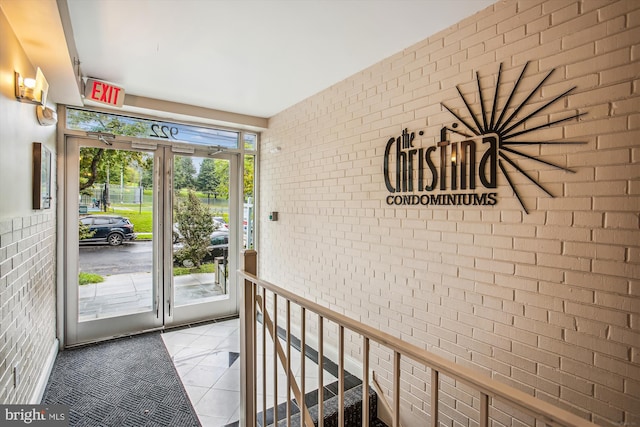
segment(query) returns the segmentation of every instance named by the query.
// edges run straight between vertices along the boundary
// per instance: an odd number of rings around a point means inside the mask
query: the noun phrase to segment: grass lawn
[[[114,214],[126,217],[134,224],[134,230],[138,235],[138,239],[148,239],[152,238],[153,229],[152,212],[153,207],[151,202],[141,204],[118,204],[112,203],[106,213],[100,212],[90,212],[93,214]],[[209,205],[211,211],[214,216],[219,215],[223,216],[226,221],[228,221],[228,213],[220,214],[220,209],[228,206],[228,200],[221,200],[215,204]]]
[[[79,286],[96,283],[100,283],[104,281],[103,277],[97,274],[91,273],[80,272],[79,275]]]
[[[203,264],[198,268],[194,267],[190,268],[184,267],[173,267],[173,276],[179,276],[191,274],[202,273],[211,273],[215,272],[215,263],[206,263],[208,264]]]
[[[134,224],[134,231],[137,233],[153,233],[152,212],[152,208],[151,204],[143,204],[141,208],[139,204],[112,204],[107,213],[104,214],[117,214],[129,218],[130,222]]]

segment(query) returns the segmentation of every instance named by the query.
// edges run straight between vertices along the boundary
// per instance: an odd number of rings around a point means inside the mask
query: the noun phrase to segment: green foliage
[[[206,273],[215,273],[215,263],[207,263],[203,264],[199,267],[187,268],[189,267],[173,267],[173,276],[179,276],[191,274]]]
[[[80,147],[80,192],[91,187],[97,182],[103,183],[108,181],[112,184],[120,184],[121,173],[124,174],[126,182],[139,183],[139,176],[136,169],[142,169],[144,170],[153,168],[153,160],[152,156],[146,153],[135,151],[108,149],[91,147]]]
[[[191,157],[183,156],[176,156],[174,160],[174,189],[195,189],[195,176],[196,170]]]
[[[183,247],[176,252],[175,256],[178,261],[190,260],[195,267],[199,267],[208,252],[208,247],[210,243],[210,235],[214,231],[214,227],[208,207],[200,202],[194,191],[189,191],[186,200],[178,203],[174,214],[174,218],[178,225],[178,229],[182,236]]]
[[[215,173],[215,160],[207,158],[202,161],[196,182],[196,186],[197,190],[207,194],[213,194],[217,197],[216,189],[219,184],[219,180]]]
[[[196,189],[204,195],[209,195],[214,194],[216,198],[229,199],[229,161],[220,159],[203,159],[199,172],[196,178],[196,170],[191,157],[179,156],[175,158],[174,184],[174,188],[181,195],[183,189]],[[251,163],[250,168],[251,177],[253,175],[253,166]],[[253,184],[251,184],[251,195],[253,192]]]
[[[255,155],[244,155],[244,177],[243,181],[244,187],[244,201],[248,201],[248,197],[254,197],[254,186],[255,178],[254,174],[255,166],[254,168],[255,160]]]
[[[89,284],[100,283],[104,281],[103,277],[97,274],[91,273],[80,272],[79,275],[79,284],[80,286]]]
[[[141,122],[131,118],[116,116],[110,114],[88,111],[72,109],[67,109],[67,127],[80,130],[110,133],[116,135],[122,135],[140,137],[146,137],[150,132],[149,124]]]
[[[139,171],[139,170],[140,169],[130,165],[126,165],[124,169],[124,183],[137,184],[139,184],[141,180],[141,175]]]
[[[129,170],[132,165],[144,169],[152,169],[153,165],[152,156],[141,152],[89,147],[82,147],[80,151],[80,192],[92,187],[97,182],[106,182],[109,174],[109,180],[113,183],[119,183],[121,171],[131,177]],[[70,128],[128,136],[143,137],[147,135],[149,131],[147,124],[123,117],[113,116],[114,115],[72,109],[68,109],[67,121]]]
[[[145,188],[144,193],[146,196],[148,190],[145,190],[152,187],[153,183],[153,169],[152,164],[150,168],[145,168],[143,169],[142,180],[142,184],[144,188]]]
[[[216,160],[215,163],[215,175],[218,182],[217,186],[215,191],[218,197],[225,199],[229,199],[229,162],[224,160]]]
[[[125,182],[136,186],[141,183],[145,189],[145,195],[149,194],[153,185],[153,155],[139,151],[110,149],[106,147],[81,147],[80,152],[80,193],[94,197],[94,193],[91,189],[108,181],[113,184],[119,184],[122,175]],[[229,160],[204,158],[197,173],[191,156],[176,156],[174,167],[174,188],[177,194],[185,192],[180,190],[197,189],[203,198],[213,196],[218,199],[229,199]],[[102,132],[134,137],[147,137],[150,133],[150,124],[126,117],[83,110],[69,109],[67,119],[68,127],[79,130]],[[254,196],[255,168],[255,155],[247,153],[244,157],[244,200]],[[130,211],[118,211],[111,206],[109,212],[122,214],[129,217],[135,225],[136,232],[152,232],[151,213],[138,217]],[[107,206],[101,205],[106,213]]]
[[[87,239],[93,237],[96,231],[95,230],[91,231],[89,226],[83,224],[79,220],[79,240]]]

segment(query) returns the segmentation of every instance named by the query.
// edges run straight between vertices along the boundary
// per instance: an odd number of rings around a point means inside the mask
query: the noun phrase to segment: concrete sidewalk
[[[128,314],[152,310],[153,306],[153,296],[152,289],[153,279],[151,273],[131,273],[105,276],[103,282],[79,286],[79,320],[88,320],[119,315]],[[223,289],[220,284],[215,284],[215,273],[199,273],[174,277],[175,306],[177,306],[204,301],[224,295]]]

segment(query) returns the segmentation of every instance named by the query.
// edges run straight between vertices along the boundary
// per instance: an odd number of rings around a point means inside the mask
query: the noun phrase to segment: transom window
[[[239,132],[221,129],[210,128],[202,126],[184,124],[132,117],[110,113],[90,111],[68,107],[66,117],[66,125],[68,129],[91,132],[101,132],[110,133],[115,135],[180,142],[231,149],[239,149]],[[255,151],[257,144],[257,135],[244,133],[244,149],[250,151]]]

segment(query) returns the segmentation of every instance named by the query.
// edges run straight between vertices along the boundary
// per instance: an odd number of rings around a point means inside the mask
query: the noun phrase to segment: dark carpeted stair
[[[344,427],[362,427],[362,383],[360,379],[345,370],[344,384],[345,396],[345,422]],[[324,409],[324,427],[338,427],[338,381],[324,387]],[[370,387],[370,396],[369,411],[370,427],[388,427],[377,418],[377,393]],[[305,394],[305,401],[315,426],[318,426],[318,390]],[[338,377],[338,365],[325,356],[322,362],[323,369],[335,377]],[[300,411],[295,398],[291,402],[291,425],[300,425]],[[277,405],[278,427],[286,426],[286,403]],[[305,357],[318,364],[318,352],[314,349],[307,345],[304,350]],[[290,339],[292,348],[302,352],[300,340],[291,334]],[[273,416],[274,408],[269,408],[266,414],[266,426],[273,426]],[[286,331],[278,326],[278,335],[283,341],[287,339]],[[257,425],[262,427],[262,413],[257,413]],[[258,312],[258,321],[262,323],[262,315]],[[237,427],[230,424],[225,427]]]
[[[358,385],[346,391],[344,395],[344,405],[345,409],[344,420],[344,427],[362,427],[362,385]],[[331,394],[324,402],[324,427],[338,427],[338,409],[339,405],[338,396]],[[377,418],[377,395],[373,389],[370,389],[369,404],[369,412],[370,426],[375,427],[387,427],[384,423]],[[309,407],[309,413],[316,427],[318,424],[317,391],[308,394],[305,398]],[[286,403],[278,405],[278,427],[287,427],[286,414]],[[291,425],[300,425],[300,412],[295,400],[292,401],[292,408]],[[273,409],[267,411],[267,423],[270,427],[274,426],[273,421]],[[262,415],[258,414],[258,425],[261,425],[262,419]],[[335,384],[331,384],[329,388]]]

